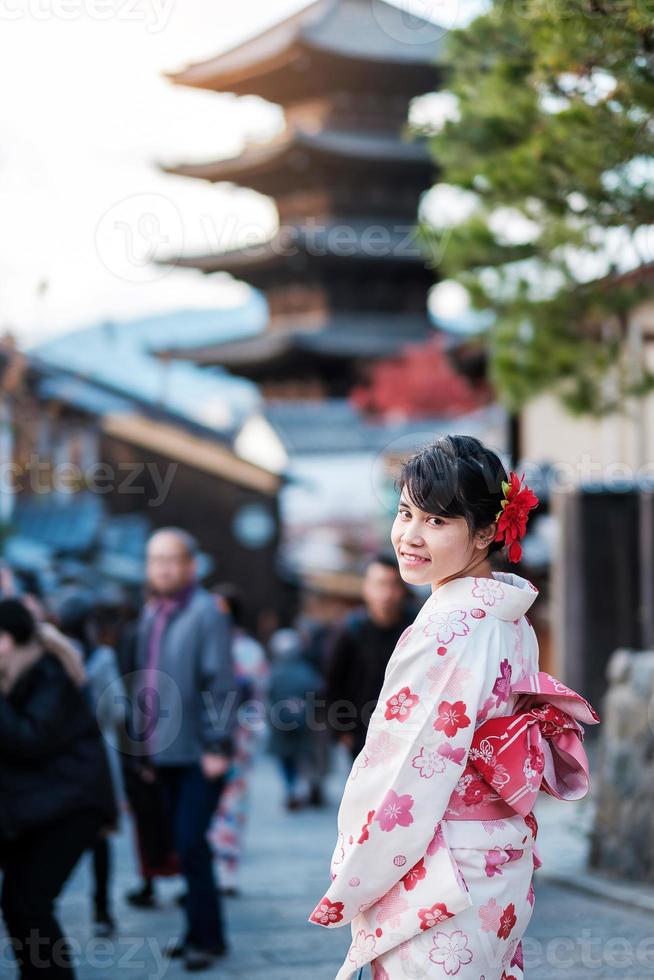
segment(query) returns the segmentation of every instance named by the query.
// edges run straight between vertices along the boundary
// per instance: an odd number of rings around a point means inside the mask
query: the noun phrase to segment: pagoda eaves
[[[196,268],[206,273],[225,272],[258,285],[254,277],[269,270],[278,275],[280,270],[289,267],[299,270],[314,266],[348,265],[354,262],[360,265],[369,263],[378,268],[383,265],[428,267],[427,256],[417,237],[414,225],[383,224],[349,220],[327,224],[317,223],[281,228],[276,235],[266,241],[241,248],[194,256],[174,257],[168,260],[160,260],[160,264],[170,264],[187,268]]]
[[[380,314],[352,313],[344,315],[333,315],[311,328],[298,329],[290,317],[287,329],[279,319],[275,328],[240,340],[228,341],[204,347],[192,347],[187,350],[175,348],[175,357],[192,361],[207,366],[220,365],[232,373],[256,382],[274,376],[278,379],[291,378],[299,371],[319,375],[331,370],[345,382],[344,370],[360,362],[366,363],[395,354],[403,345],[412,341],[420,343],[434,330],[425,314]]]
[[[244,95],[257,95],[271,101],[284,104],[321,93],[333,83],[335,62],[339,63],[344,88],[348,81],[373,91],[420,94],[433,88],[436,68],[445,31],[442,27],[379,0],[318,0],[299,13],[220,55],[167,76],[177,84]]]
[[[395,172],[401,165],[403,178],[408,181],[415,180],[423,187],[432,175],[435,166],[423,141],[401,141],[394,134],[325,130],[313,133],[298,129],[287,130],[277,139],[263,143],[250,143],[240,155],[209,162],[162,166],[163,172],[217,182],[230,182],[269,194],[274,192],[270,185],[282,176],[306,171],[318,158],[334,167],[339,165],[367,167],[373,162],[377,171],[386,168]]]

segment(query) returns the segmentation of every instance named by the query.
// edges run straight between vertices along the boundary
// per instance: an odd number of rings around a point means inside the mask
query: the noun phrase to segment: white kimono
[[[370,722],[365,745],[352,766],[338,814],[338,838],[331,864],[331,886],[308,920],[331,929],[351,923],[352,944],[335,980],[346,980],[370,962],[374,980],[456,977],[460,980],[521,980],[523,976],[521,939],[533,911],[534,828],[532,820],[516,814],[497,820],[447,820],[446,809],[455,788],[463,799],[469,784],[463,774],[475,728],[486,719],[512,714],[518,696],[511,694],[511,684],[538,671],[538,646],[535,632],[525,615],[539,593],[531,583],[516,574],[495,572],[492,579],[465,577],[446,582],[427,598],[412,625],[401,636],[387,666],[383,687]]]

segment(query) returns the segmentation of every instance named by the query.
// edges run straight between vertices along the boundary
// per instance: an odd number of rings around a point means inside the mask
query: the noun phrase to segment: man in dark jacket
[[[158,530],[150,539],[147,550],[147,577],[151,594],[139,621],[136,649],[136,664],[141,676],[140,689],[133,693],[133,705],[140,714],[142,741],[139,748],[145,755],[142,778],[159,780],[172,828],[174,844],[188,888],[184,904],[187,922],[185,938],[170,950],[171,955],[184,955],[186,969],[196,970],[210,966],[214,958],[226,952],[221,906],[206,834],[222,791],[233,750],[232,737],[238,701],[231,649],[231,624],[227,615],[219,611],[212,597],[196,583],[196,543],[192,537],[178,528]]]
[[[386,667],[397,641],[405,628],[413,622],[416,612],[410,601],[395,558],[381,554],[375,557],[367,567],[362,588],[365,607],[350,614],[333,636],[327,664],[326,695],[329,725],[335,737],[347,747],[355,759],[363,747],[370,717],[376,705],[383,683]]]

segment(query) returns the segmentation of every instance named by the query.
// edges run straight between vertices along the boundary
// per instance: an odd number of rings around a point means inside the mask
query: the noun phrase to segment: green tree
[[[626,339],[628,312],[652,287],[654,270],[654,0],[498,0],[490,4],[486,13],[450,35],[446,49],[447,91],[454,97],[455,113],[430,137],[443,182],[464,193],[469,206],[467,217],[440,231],[423,223],[423,231],[438,257],[439,275],[457,280],[468,289],[474,308],[494,311],[495,321],[489,333],[489,376],[506,406],[515,411],[540,390],[554,390],[572,412],[600,414],[620,408],[626,396],[650,390],[654,380]]]

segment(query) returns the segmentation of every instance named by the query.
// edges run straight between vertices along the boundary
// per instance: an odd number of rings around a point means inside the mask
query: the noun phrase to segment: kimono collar
[[[515,621],[522,617],[532,605],[539,593],[535,586],[526,579],[514,573],[493,571],[492,578],[467,576],[451,580],[438,587],[426,601],[426,605],[442,607],[465,607],[479,608],[502,620]]]

